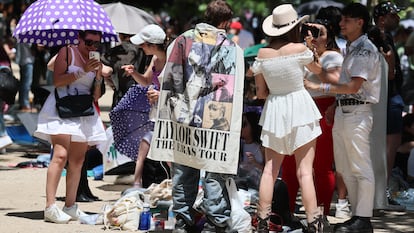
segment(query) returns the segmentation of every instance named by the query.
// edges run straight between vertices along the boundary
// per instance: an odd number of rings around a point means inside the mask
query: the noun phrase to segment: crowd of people
[[[34,111],[29,95],[30,90],[37,96],[41,84],[54,85],[55,90],[38,103],[39,119],[35,135],[52,145],[51,160],[47,173],[44,221],[56,223],[66,223],[86,215],[75,202],[83,201],[80,189],[85,189],[90,201],[97,200],[85,184],[85,156],[98,145],[107,141],[106,128],[100,117],[98,100],[105,92],[104,84],[114,90],[110,114],[110,125],[113,131],[115,148],[136,162],[134,180],[131,189],[141,189],[166,179],[172,179],[172,208],[176,219],[173,232],[233,232],[229,224],[232,210],[225,183],[229,177],[234,177],[239,188],[247,190],[253,195],[257,209],[252,216],[255,230],[260,233],[270,232],[275,228],[274,214],[285,217],[285,213],[273,213],[276,208],[274,200],[281,197],[275,186],[282,180],[286,185],[290,230],[302,229],[306,232],[321,232],[328,229],[333,232],[373,232],[371,218],[375,209],[379,208],[404,210],[404,206],[393,199],[392,192],[405,188],[414,188],[413,111],[414,97],[411,93],[414,76],[414,29],[399,26],[399,7],[389,1],[379,2],[370,13],[367,7],[359,3],[351,3],[342,8],[332,6],[321,8],[312,19],[307,15],[300,16],[291,4],[282,4],[274,8],[261,24],[263,36],[259,36],[235,16],[231,6],[225,0],[212,0],[206,8],[203,21],[196,23],[191,29],[176,35],[168,25],[148,24],[137,35],[119,34],[120,44],[111,47],[101,43],[101,32],[91,30],[79,31],[79,43],[56,48],[47,48],[37,44],[12,43],[11,34],[19,18],[10,15],[9,6],[4,4],[2,42],[0,49],[1,66],[11,67],[12,60],[20,66],[19,111]],[[195,128],[205,128],[211,131],[231,131],[240,135],[240,151],[231,151],[238,159],[237,174],[209,171],[200,173],[201,169],[176,162],[157,161],[147,158],[153,141],[154,127],[167,117],[172,122]],[[56,106],[57,97],[79,94],[93,96],[93,115],[67,118],[59,116]],[[376,176],[376,159],[387,165],[379,172],[386,173],[384,192],[386,199],[382,206],[378,206],[376,188],[383,181]],[[55,204],[60,175],[67,168],[65,205],[61,209]],[[199,228],[193,207],[200,184],[204,192],[202,207],[205,223]],[[377,118],[374,110],[376,105],[383,105],[386,121],[381,134],[372,136],[372,132]],[[8,105],[1,100],[0,129],[0,149],[11,143],[5,131],[3,115]],[[253,62],[249,63],[238,57],[244,49],[262,43]],[[300,207],[296,200],[299,190],[306,217],[303,224],[293,220]],[[237,80],[245,83],[245,100],[233,98]],[[230,116],[230,104],[243,106],[239,120]],[[371,154],[376,143],[381,143],[386,142],[385,156]],[[331,227],[327,218],[330,214],[345,221]],[[89,57],[89,51],[100,51],[102,59],[98,60]],[[383,82],[387,82],[386,99],[381,98]],[[156,174],[146,174],[145,166],[154,167]],[[47,72],[47,63],[52,53],[56,53]],[[397,172],[403,181],[395,185]],[[330,206],[332,201],[336,201],[333,215]],[[167,99],[158,99],[164,91]],[[220,56],[228,59],[215,59]]]

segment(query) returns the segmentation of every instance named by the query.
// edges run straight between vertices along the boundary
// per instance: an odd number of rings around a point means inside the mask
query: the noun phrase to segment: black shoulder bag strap
[[[68,54],[69,48],[68,50],[68,45],[66,45],[66,51],[67,49],[66,53],[66,57],[67,67],[65,73],[67,73],[68,69]],[[60,99],[60,98],[57,91],[57,87],[55,87],[55,96],[56,100],[59,99]],[[67,90],[69,90],[69,85],[67,85]]]

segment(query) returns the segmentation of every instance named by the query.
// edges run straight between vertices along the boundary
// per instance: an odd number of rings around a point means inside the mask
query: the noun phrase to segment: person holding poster
[[[201,179],[204,195],[202,206],[207,219],[202,232],[228,232],[232,230],[228,225],[231,209],[225,182],[229,176],[237,174],[240,142],[241,121],[243,102],[244,62],[242,49],[233,42],[227,38],[226,31],[234,14],[231,8],[224,0],[214,0],[209,3],[205,12],[205,21],[196,25],[194,29],[190,29],[176,38],[169,47],[167,51],[167,62],[163,72],[160,76],[162,84],[158,102],[158,113],[150,150],[149,158],[156,160],[168,161],[172,162],[173,178],[173,210],[176,215],[176,222],[174,232],[195,232],[195,220],[192,208],[197,196],[200,178],[200,170],[205,170],[205,176]]]
[[[318,61],[318,56],[303,44],[300,37],[300,29],[302,22],[310,17],[304,16],[300,18],[291,4],[282,4],[273,9],[272,14],[263,21],[262,27],[265,34],[269,36],[269,45],[259,50],[256,60],[251,67],[255,75],[257,98],[266,100],[259,123],[262,127],[261,140],[265,150],[266,161],[259,188],[258,219],[257,233],[269,233],[269,219],[272,202],[274,186],[283,160],[285,156],[294,154],[296,162],[296,172],[302,195],[302,200],[305,208],[308,225],[308,232],[319,232],[322,220],[321,216],[322,212],[317,206],[316,196],[313,178],[313,162],[315,155],[316,139],[321,133],[321,128],[319,122],[321,115],[313,99],[304,87],[303,81],[305,65],[313,74],[319,74],[322,69]]]

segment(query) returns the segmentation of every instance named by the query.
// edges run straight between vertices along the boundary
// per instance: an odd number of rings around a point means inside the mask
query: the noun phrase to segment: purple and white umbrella
[[[107,14],[100,5],[92,0],[37,0],[28,7],[22,16],[17,25],[13,35],[19,43],[31,43],[42,44],[50,47],[55,46],[60,46],[66,44],[78,44],[78,31],[89,30],[93,30],[103,32],[102,36],[103,42],[118,41],[117,36],[113,26]]]

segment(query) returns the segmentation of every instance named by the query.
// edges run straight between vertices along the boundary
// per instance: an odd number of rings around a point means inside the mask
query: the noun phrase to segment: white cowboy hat
[[[283,4],[278,6],[273,10],[272,15],[269,16],[263,21],[262,28],[265,34],[269,36],[279,36],[284,34],[288,32],[298,24],[310,18],[308,14],[299,18],[297,13],[291,4]]]

